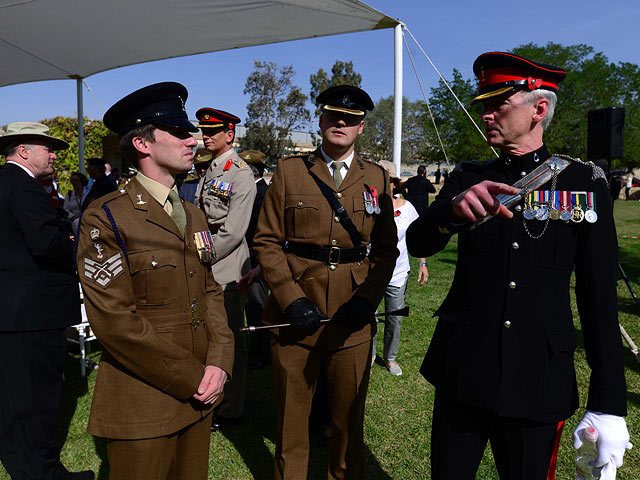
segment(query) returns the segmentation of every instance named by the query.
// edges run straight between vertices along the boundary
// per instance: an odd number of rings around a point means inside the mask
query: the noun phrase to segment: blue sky
[[[550,41],[567,45],[584,43],[603,53],[613,62],[625,61],[640,64],[640,55],[638,27],[640,23],[640,0],[528,0],[494,1],[442,0],[368,0],[369,5],[405,23],[442,73],[449,79],[454,67],[460,69],[466,78],[472,75],[471,64],[481,52],[507,49],[531,42],[543,45]],[[101,119],[105,109],[130,92],[145,85],[162,81],[177,81],[186,85],[190,93],[186,107],[191,119],[199,107],[208,106],[233,112],[245,120],[248,97],[243,94],[244,83],[254,66],[254,60],[274,61],[280,65],[292,64],[296,72],[295,82],[305,94],[309,93],[309,76],[321,67],[328,71],[336,60],[353,61],[356,69],[363,77],[363,87],[376,100],[393,94],[393,30],[381,30],[240,49],[155,62],[122,68],[87,77],[86,82],[92,91],[84,94],[84,115],[93,119]],[[57,115],[76,116],[76,83],[70,79],[0,87],[0,125],[23,120],[35,121]],[[438,77],[409,37],[407,38],[423,84],[427,90],[437,84]],[[404,93],[411,101],[422,97],[408,58],[405,51],[404,60]]]

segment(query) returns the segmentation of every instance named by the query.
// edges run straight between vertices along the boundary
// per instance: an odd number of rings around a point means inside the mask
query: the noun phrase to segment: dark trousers
[[[63,369],[66,347],[66,335],[65,328],[39,331],[21,332],[0,332],[0,460],[13,480],[31,479],[46,480],[67,478],[68,472],[59,460],[59,448],[54,445],[53,438],[55,423],[60,401]]]
[[[247,300],[245,306],[245,313],[248,326],[257,326],[262,325],[261,317],[268,295],[268,288],[265,280],[261,279],[252,283],[247,292]],[[270,344],[268,332],[263,330],[256,331],[251,334],[251,347],[249,352],[249,356],[255,359],[266,363],[270,362]]]
[[[457,403],[436,390],[432,425],[431,454],[432,480],[474,480],[488,440],[491,446],[499,475],[501,480],[554,480],[557,452],[564,422],[542,423],[519,419],[503,418],[474,407]]]

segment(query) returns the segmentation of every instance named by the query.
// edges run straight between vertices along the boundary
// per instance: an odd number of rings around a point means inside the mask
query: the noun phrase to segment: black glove
[[[365,326],[368,323],[373,321],[375,312],[375,308],[371,306],[368,302],[361,297],[354,295],[351,299],[340,307],[334,316],[334,320],[351,323],[353,325]]]
[[[329,318],[325,314],[320,311],[317,305],[306,297],[301,297],[287,306],[284,311],[287,319],[295,329],[310,335],[316,331],[321,325],[321,320]]]

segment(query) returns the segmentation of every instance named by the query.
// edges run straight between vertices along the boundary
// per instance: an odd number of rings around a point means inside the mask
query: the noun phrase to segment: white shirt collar
[[[332,165],[335,160],[333,159],[320,147],[320,150],[322,155],[324,159],[327,164],[327,166],[332,168]],[[347,159],[341,160],[345,162],[345,168],[349,169],[352,161],[354,157],[354,151],[350,152],[352,153],[346,158]]]
[[[33,178],[36,179],[36,177],[33,172],[31,172],[28,168],[21,164],[17,162],[13,161],[7,161],[6,163],[14,164],[15,165],[21,168],[26,172]]]

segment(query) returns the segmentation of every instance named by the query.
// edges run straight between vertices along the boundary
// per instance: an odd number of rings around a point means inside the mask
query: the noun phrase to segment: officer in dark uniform
[[[550,155],[543,141],[543,132],[553,116],[558,83],[566,76],[564,70],[506,53],[494,52],[478,56],[473,69],[479,79],[480,93],[472,102],[483,102],[482,116],[489,145],[501,149],[499,158],[482,163],[468,162],[461,164],[444,184],[435,202],[407,231],[407,246],[412,256],[430,256],[444,248],[454,233],[459,233],[457,268],[449,294],[435,314],[440,318],[420,372],[436,387],[431,448],[433,479],[473,479],[489,440],[501,479],[553,479],[558,445],[563,423],[579,406],[573,359],[576,342],[569,297],[570,276],[575,267],[577,300],[588,363],[592,371],[586,415],[574,434],[574,446],[579,446],[584,428],[594,426],[600,433],[598,466],[604,466],[602,478],[614,478],[629,440],[626,425],[626,387],[616,299],[617,243],[606,181],[599,167],[563,156],[566,168],[559,172],[548,167]],[[530,181],[529,173],[540,166],[551,178],[533,191],[511,187],[517,180]],[[495,196],[519,193],[524,197],[509,211]],[[471,229],[471,224],[488,215],[496,217]]]

